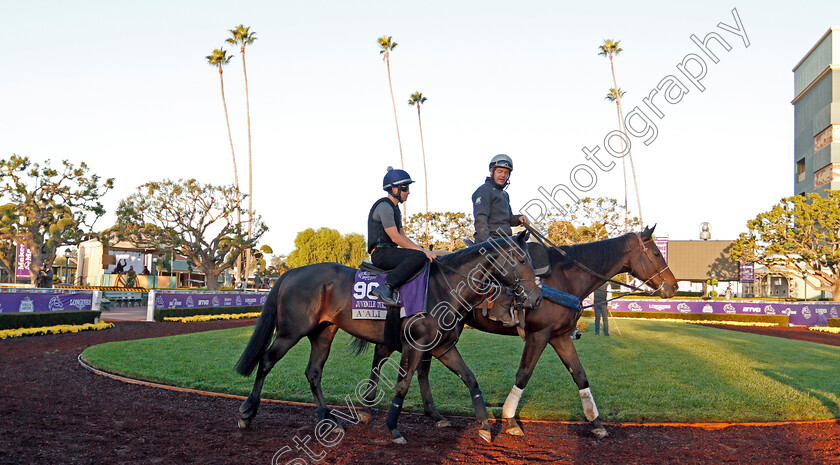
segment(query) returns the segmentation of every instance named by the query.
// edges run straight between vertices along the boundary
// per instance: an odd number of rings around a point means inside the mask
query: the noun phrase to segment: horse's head
[[[528,254],[526,243],[530,233],[524,230],[516,236],[499,238],[492,241],[492,256],[487,258],[492,262],[492,274],[498,283],[506,287],[513,292],[514,299],[528,309],[533,309],[538,307],[542,299],[542,294],[537,283],[537,279]]]
[[[651,228],[645,228],[643,232],[635,234],[635,238],[630,238],[628,242],[629,246],[628,266],[632,275],[659,291],[660,296],[664,298],[670,298],[674,296],[678,287],[677,281],[652,238],[655,225]]]

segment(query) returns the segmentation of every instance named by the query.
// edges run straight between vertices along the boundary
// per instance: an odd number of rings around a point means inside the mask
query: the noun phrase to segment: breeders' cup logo
[[[236,298],[236,304],[237,306],[241,306],[242,304],[242,300],[240,295],[237,295]]]
[[[680,303],[677,307],[678,311],[682,313],[691,313],[691,308],[685,303]]]
[[[810,319],[812,315],[812,313],[808,306],[806,306],[802,308],[802,316],[806,319]]]
[[[649,305],[649,308],[654,309],[658,311],[661,311],[672,308],[670,304],[653,304]]]
[[[832,307],[830,311],[830,314],[832,318],[838,318],[838,311],[836,307]]]
[[[358,277],[361,280],[367,281],[371,281],[376,279],[375,275],[373,275],[366,271],[360,271]]]
[[[28,297],[24,297],[21,302],[19,308],[18,312],[34,312],[34,303],[32,299]]]
[[[50,311],[57,311],[64,310],[63,304],[62,304],[60,299],[59,296],[53,296],[50,300],[48,306]]]
[[[736,313],[736,309],[735,308],[732,304],[728,303],[723,307],[724,312],[728,314],[734,314]]]
[[[776,310],[770,305],[768,305],[764,307],[764,313],[768,315],[774,315],[776,314]]]
[[[629,310],[632,311],[639,312],[643,311],[642,307],[637,303],[635,302],[631,302],[628,306]]]
[[[219,300],[217,296],[214,296],[212,300],[212,305],[216,307],[220,306],[219,304]]]
[[[155,300],[155,306],[161,308],[165,307],[164,306],[164,301],[162,296],[158,295]]]
[[[265,304],[266,298],[266,296],[262,296],[259,303],[262,305]]]
[[[190,308],[193,307],[194,307],[194,302],[192,296],[188,296],[186,300],[186,306]]]
[[[702,309],[702,313],[714,313],[713,308],[710,304],[705,304]]]

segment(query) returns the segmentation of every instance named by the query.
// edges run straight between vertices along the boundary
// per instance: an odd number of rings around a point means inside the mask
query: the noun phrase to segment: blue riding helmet
[[[410,176],[406,171],[399,169],[394,169],[389,166],[383,180],[383,189],[387,191],[391,188],[414,183]]]

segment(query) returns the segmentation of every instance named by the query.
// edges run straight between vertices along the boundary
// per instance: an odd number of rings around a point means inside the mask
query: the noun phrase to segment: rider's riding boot
[[[384,302],[386,306],[398,306],[394,290],[389,284],[385,283],[372,290],[370,294],[379,298]]]
[[[506,327],[511,327],[518,324],[518,320],[513,312],[513,308],[507,305],[502,305],[501,302],[496,302],[489,310],[488,315],[488,319],[501,322]]]

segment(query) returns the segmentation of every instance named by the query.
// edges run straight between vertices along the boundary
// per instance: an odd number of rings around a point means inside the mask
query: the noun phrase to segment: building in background
[[[794,68],[794,98],[791,102],[794,106],[794,189],[793,194],[798,195],[815,192],[822,193],[828,190],[840,190],[840,28],[833,27],[828,30]]]

